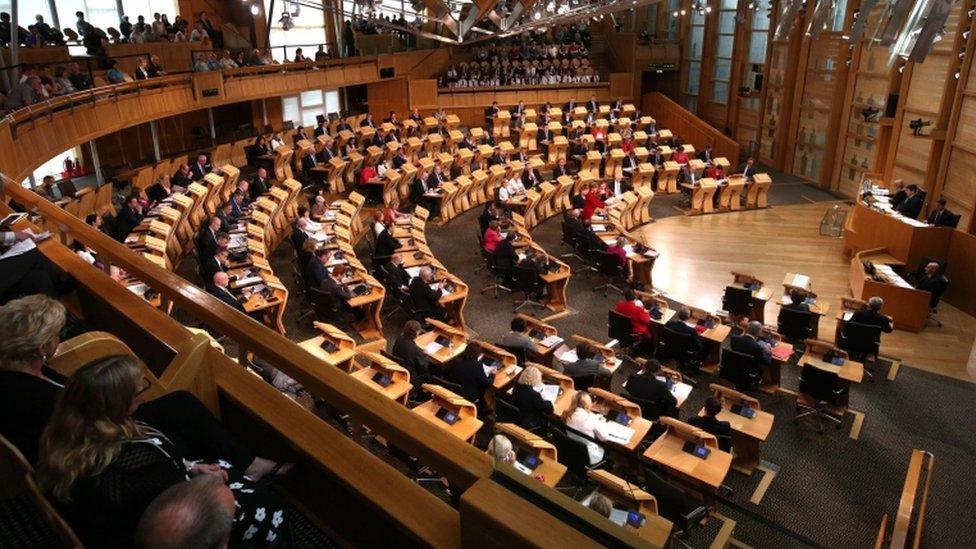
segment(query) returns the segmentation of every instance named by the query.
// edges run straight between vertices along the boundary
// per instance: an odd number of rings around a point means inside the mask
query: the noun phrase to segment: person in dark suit
[[[697,158],[707,164],[711,164],[714,160],[714,156],[712,147],[709,143],[704,149],[697,154]]]
[[[634,173],[637,169],[638,163],[632,152],[626,155],[623,160],[621,164],[621,170],[624,176],[628,178],[632,178]]]
[[[227,202],[217,211],[216,216],[221,222],[220,231],[229,233],[236,229],[237,220],[233,215],[233,206],[231,202]]]
[[[750,179],[754,176],[756,172],[756,168],[754,166],[754,159],[750,156],[745,163],[741,165],[737,168],[736,173],[740,174],[746,179]]]
[[[382,223],[382,216],[380,213],[377,221],[383,228],[376,237],[373,258],[374,265],[378,266],[387,261],[394,253],[398,249],[402,246],[400,242],[392,236],[387,226]]]
[[[700,354],[703,349],[703,344],[700,336],[695,328],[686,323],[691,317],[691,311],[686,307],[682,306],[678,311],[676,317],[666,323],[666,327],[680,334],[684,334],[690,336],[694,346]]]
[[[477,405],[483,400],[485,393],[492,385],[494,374],[490,376],[485,373],[484,367],[479,359],[480,347],[469,343],[463,352],[455,359],[451,363],[448,373],[448,378],[461,386],[460,396]]]
[[[504,161],[499,150],[497,148],[489,158],[488,157],[487,163],[489,167],[497,165],[503,165]]]
[[[544,253],[538,252],[528,247],[525,252],[525,257],[520,260],[517,264],[518,267],[532,270],[535,274],[534,281],[534,290],[542,297],[545,293],[546,285],[544,280],[542,279],[542,275],[545,271],[548,262],[548,258]]]
[[[762,324],[757,321],[749,321],[743,334],[739,335],[733,335],[731,339],[731,350],[751,356],[758,362],[765,364],[771,364],[772,360],[769,345],[758,340],[763,330]]]
[[[360,122],[359,127],[374,127],[375,129],[375,124],[372,117],[371,113],[367,113],[365,118]]]
[[[647,161],[655,166],[660,166],[663,164],[664,160],[663,154],[660,147],[654,147],[650,154]]]
[[[497,101],[493,101],[491,105],[485,109],[485,115],[486,123],[491,124],[493,119],[495,115],[497,115],[500,110]]]
[[[432,198],[426,197],[427,189],[427,181],[429,178],[422,172],[411,182],[409,192],[411,200],[414,204],[423,207],[431,212],[437,212],[438,201]]]
[[[207,174],[211,172],[212,168],[205,154],[199,154],[196,162],[193,163],[190,167],[193,181],[199,181]]]
[[[206,287],[207,292],[226,304],[242,313],[247,314],[243,304],[232,294],[228,288],[229,282],[229,277],[226,273],[221,271],[214,274],[211,282]]]
[[[242,217],[248,215],[248,206],[246,203],[244,192],[240,190],[236,190],[231,196],[228,202],[230,208],[230,215],[233,219],[238,220]]]
[[[923,196],[919,191],[918,185],[911,184],[905,187],[906,194],[906,198],[895,210],[906,218],[916,219],[920,213],[923,205]]]
[[[433,272],[430,267],[425,266],[421,268],[419,275],[411,280],[409,286],[409,293],[414,305],[418,310],[427,311],[428,316],[439,320],[444,317],[444,311],[439,302],[444,292],[439,286],[437,290],[430,287],[434,282]]]
[[[566,165],[566,158],[559,158],[556,165],[553,169],[552,174],[552,178],[553,180],[557,179],[562,176],[570,176],[569,171]]]
[[[925,268],[925,274],[917,283],[915,287],[920,290],[929,292],[933,295],[930,300],[930,307],[934,308],[949,282],[942,273],[940,264],[935,262],[929,262]]]
[[[687,419],[686,423],[698,428],[717,437],[719,445],[719,449],[727,452],[731,450],[731,427],[729,422],[719,420],[715,417],[722,411],[722,403],[717,397],[711,396],[706,399],[704,408],[705,414],[702,416],[694,416]]]
[[[593,113],[597,111],[599,107],[595,95],[591,95],[590,100],[586,104],[586,109],[589,113]]]
[[[519,103],[510,110],[512,117],[517,119],[526,109],[524,101],[520,100]]]
[[[172,187],[176,187],[186,189],[193,180],[193,174],[188,164],[182,164],[172,177],[171,180]]]
[[[549,148],[552,138],[552,133],[548,126],[548,123],[546,123],[537,130],[537,144],[544,156],[548,155]]]
[[[900,205],[907,197],[907,193],[905,190],[903,180],[899,179],[895,179],[892,184],[890,204],[893,209],[897,209]]]
[[[329,273],[325,265],[331,260],[331,252],[323,248],[315,250],[309,259],[306,268],[306,276],[310,285],[314,287],[321,287],[325,279],[329,278]]]
[[[332,295],[342,300],[343,308],[350,312],[360,311],[358,308],[354,310],[345,302],[353,297],[352,293],[346,285],[341,283],[341,276],[344,271],[341,265],[335,267],[331,273],[326,270],[327,275],[322,280],[318,288],[324,292]]]
[[[563,113],[571,113],[574,108],[575,110],[576,106],[575,99],[571,99],[566,103],[564,104],[562,109]]]
[[[254,178],[250,183],[248,189],[250,201],[254,201],[259,197],[268,192],[269,187],[267,170],[263,167],[259,167]]]
[[[404,325],[400,333],[395,339],[390,352],[399,362],[405,368],[410,372],[411,382],[414,387],[418,388],[430,378],[430,364],[429,359],[425,352],[414,341],[421,331],[421,324],[415,320],[409,320]]]
[[[121,210],[115,220],[115,238],[120,242],[124,241],[134,228],[139,225],[144,217],[142,207],[139,202],[139,194],[133,193],[127,198],[125,206]]]
[[[313,132],[313,137],[318,137],[322,135],[329,135],[328,126],[328,122],[324,117],[319,120],[318,124]]]
[[[443,173],[443,170],[440,164],[434,166],[434,170],[427,178],[425,182],[427,191],[433,191],[440,188],[442,183],[447,180]]]
[[[605,368],[603,355],[598,353],[596,349],[586,342],[581,342],[577,344],[575,350],[578,359],[574,362],[563,365],[562,372],[571,377],[577,378],[578,377],[594,376],[608,378],[613,374],[606,366]]]
[[[789,292],[790,303],[782,306],[785,309],[804,312],[810,312],[810,305],[805,300],[807,294],[798,288],[791,288]]]
[[[624,179],[622,174],[615,174],[613,180],[610,185],[614,196],[620,196],[633,190],[632,185]]]
[[[666,382],[662,381],[657,378],[662,368],[661,363],[656,359],[651,358],[647,360],[643,368],[629,376],[625,386],[628,394],[640,399],[654,402],[657,410],[663,415],[677,417],[677,400],[671,392]],[[653,420],[657,418],[647,418]]]
[[[465,134],[462,140],[457,145],[458,149],[473,149],[474,145],[469,136],[469,135]]]
[[[531,167],[527,167],[523,172],[521,177],[523,185],[526,189],[533,189],[542,183],[542,178],[538,171]]]
[[[339,121],[339,122],[336,126],[336,133],[343,131],[343,130],[351,132],[353,131],[352,126],[344,119]]]
[[[943,196],[937,200],[936,205],[926,218],[926,223],[938,227],[951,226],[955,218],[954,214],[946,208],[946,200]]]
[[[537,429],[544,426],[547,421],[547,416],[554,413],[553,403],[544,399],[540,393],[543,388],[543,377],[541,371],[533,366],[527,366],[520,375],[515,386],[512,391],[512,401],[519,411],[518,424],[523,428],[530,430]]]
[[[393,159],[393,165],[394,169],[400,169],[410,161],[406,156],[402,147],[399,147]]]
[[[217,250],[217,236],[220,231],[221,223],[220,217],[214,216],[208,220],[208,222],[199,232],[196,239],[197,251],[202,256],[214,256]]]
[[[881,313],[884,303],[882,297],[874,296],[869,299],[867,307],[854,312],[849,321],[872,326],[878,326],[884,333],[891,333],[893,329],[890,317]]]
[[[516,235],[516,231],[510,230],[504,239],[497,244],[494,255],[496,270],[507,279],[510,280],[512,276],[514,266],[518,263],[518,255],[514,247],[514,242]]]
[[[409,274],[403,266],[403,257],[399,254],[393,254],[388,262],[385,263],[386,281],[392,286],[404,288],[408,287],[411,278]]]
[[[228,266],[228,250],[218,250],[215,256],[201,257],[200,266],[200,272],[201,278],[204,284],[213,280],[213,276],[218,272],[227,272]]]
[[[563,222],[566,227],[566,232],[578,240],[585,238],[586,228],[580,219],[580,210],[575,208],[568,211]]]
[[[592,224],[590,220],[585,220],[582,222],[584,229],[582,235],[582,240],[586,245],[587,249],[592,250],[606,251],[608,245],[592,230]]]

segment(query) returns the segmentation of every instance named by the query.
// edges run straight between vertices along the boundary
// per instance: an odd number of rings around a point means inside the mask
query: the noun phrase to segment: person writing
[[[584,391],[577,391],[574,395],[571,403],[563,415],[563,420],[569,428],[590,438],[581,437],[573,432],[569,432],[569,436],[582,442],[587,446],[589,465],[596,465],[603,460],[605,452],[604,448],[592,439],[603,441],[609,439],[609,424],[604,416],[592,411],[593,402],[590,394]]]
[[[515,386],[512,391],[512,399],[519,411],[519,418],[518,422],[521,427],[530,430],[537,429],[545,425],[547,416],[554,412],[553,404],[542,397],[541,392],[544,388],[542,372],[534,366],[527,366],[520,375]]]

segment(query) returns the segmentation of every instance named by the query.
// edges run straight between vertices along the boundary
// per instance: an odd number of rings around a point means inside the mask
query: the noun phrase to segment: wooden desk
[[[746,182],[746,208],[764,208],[768,207],[767,199],[768,191],[771,185],[771,179],[767,173],[756,173],[752,178]]]
[[[672,523],[658,514],[658,508],[656,498],[639,487],[623,480],[609,472],[604,470],[592,470],[587,472],[587,477],[598,485],[597,489],[588,496],[584,501],[588,500],[598,493],[609,498],[613,504],[629,511],[635,510],[645,516],[645,524],[638,529],[626,523],[622,527],[635,532],[655,547],[667,547],[673,527]]]
[[[430,400],[413,408],[413,412],[462,440],[469,442],[473,442],[475,436],[483,425],[482,421],[477,418],[477,410],[475,405],[443,387],[425,383],[421,388],[433,396]],[[457,416],[457,421],[452,425],[436,416],[441,410],[445,410]]]
[[[403,254],[403,266],[413,278],[419,273],[419,269],[425,266],[433,270],[435,282],[442,284],[442,294],[438,302],[444,309],[451,325],[459,329],[463,332],[466,328],[464,314],[464,308],[469,292],[468,286],[458,277],[448,271],[431,255],[425,253],[426,249],[418,251],[422,255],[418,259],[414,253]]]
[[[845,252],[852,256],[857,252],[876,249],[885,249],[891,257],[913,269],[919,264],[923,257],[948,258],[949,243],[956,239],[955,231],[947,227],[912,226],[902,219],[870,208],[858,201],[851,210],[844,228],[844,244]]]
[[[744,178],[740,177],[731,177],[731,176],[720,183],[719,206],[719,210],[726,211],[735,211],[741,209],[741,197],[745,184]]]
[[[626,237],[628,242],[624,249],[627,253],[627,258],[632,280],[634,282],[642,284],[648,290],[653,289],[653,280],[652,273],[654,264],[659,255],[657,251],[652,248],[648,248],[644,253],[636,253],[634,250],[638,242],[630,237]],[[606,236],[601,239],[609,245],[614,244],[616,240],[616,236]]]
[[[640,407],[621,396],[606,390],[591,386],[588,391],[593,398],[593,404],[592,411],[601,414],[607,414],[613,412],[625,414],[629,419],[628,427],[635,431],[627,443],[621,443],[614,440],[607,440],[606,442],[634,453],[641,443],[647,436],[652,426],[653,422],[641,416]],[[614,421],[612,418],[607,421]]]
[[[535,343],[534,357],[530,357],[533,362],[541,363],[546,366],[552,366],[554,358],[554,352],[564,340],[558,337],[558,330],[554,327],[534,317],[519,312],[516,317],[523,319],[526,323],[530,337]],[[550,345],[544,345],[543,343],[548,338],[556,338],[551,340]]]
[[[677,180],[678,174],[681,168],[679,164],[670,160],[664,160],[662,173],[660,173],[657,182],[657,187],[654,191],[660,194],[671,194],[677,192]],[[665,159],[670,157],[670,147],[661,147],[663,156],[666,148],[668,153]]]
[[[467,346],[465,332],[442,322],[429,318],[425,320],[431,329],[415,337],[415,342],[434,363],[442,367],[459,355]],[[447,346],[436,343],[437,338],[446,338],[449,342]]]
[[[553,405],[554,409],[553,415],[561,420],[562,415],[569,406],[575,393],[574,385],[571,378],[555,370],[536,363],[527,362],[525,366],[533,366],[539,369],[543,377],[543,383],[549,385],[555,385],[559,386],[559,393]]]
[[[663,417],[658,420],[668,428],[644,453],[644,457],[663,466],[674,473],[702,486],[703,490],[715,492],[720,488],[732,464],[732,455],[718,449],[715,437],[697,428],[669,417]],[[703,459],[683,451],[682,447],[687,441],[706,446],[710,451],[709,455]]]
[[[890,255],[887,249],[868,249],[855,254],[850,263],[849,277],[852,294],[855,298],[865,301],[874,296],[881,297],[885,304],[884,311],[892,317],[895,328],[918,332],[925,328],[928,318],[931,293],[916,289],[910,286],[899,277],[890,280],[878,271],[874,271],[887,281],[876,281],[867,271],[864,263],[869,261],[876,267],[883,265],[900,268],[903,264]]]
[[[830,342],[809,339],[804,342],[806,346],[806,351],[796,364],[801,368],[805,365],[810,365],[837,374],[842,383],[859,383],[863,380],[864,368],[862,363],[849,359],[844,351],[837,349]],[[829,350],[833,350],[845,359],[840,366],[823,360],[823,356]],[[850,391],[846,391],[842,406],[847,406]]]
[[[682,183],[682,187],[689,190],[691,195],[690,209],[685,213],[696,214],[712,213],[714,209],[713,205],[714,201],[714,195],[717,189],[714,179],[708,178],[702,178],[695,184]]]
[[[507,423],[496,423],[495,428],[497,433],[505,435],[512,443],[517,455],[522,452],[534,455],[539,461],[537,467],[528,474],[539,480],[548,487],[556,487],[567,472],[567,467],[558,462],[557,450],[553,445],[539,436],[524,429],[515,424]],[[516,467],[520,472],[525,473],[523,469]]]
[[[243,305],[246,312],[251,313],[261,312],[264,318],[264,323],[284,335],[285,331],[283,320],[284,309],[287,302],[288,290],[276,276],[266,273],[261,273],[260,276],[263,280],[263,285],[271,290],[271,295],[267,298],[256,291],[249,293]]]
[[[759,390],[769,394],[774,394],[780,389],[781,369],[782,365],[789,362],[794,350],[793,345],[774,338],[775,344],[771,349],[772,360],[770,364],[760,363],[760,367],[762,372],[762,378],[759,386]]]
[[[355,355],[356,345],[352,338],[336,327],[330,324],[314,321],[313,325],[321,334],[297,344],[317,359],[332,367],[338,368],[348,373],[355,369],[353,359]],[[322,346],[327,340],[337,348],[331,352],[326,351]]]
[[[765,324],[765,306],[773,294],[772,288],[764,286],[763,282],[750,274],[741,273],[733,271],[733,282],[732,286],[743,288],[749,287],[749,285],[758,284],[758,288],[752,291],[752,313],[751,320],[755,320],[761,323]],[[729,320],[736,320],[731,318]]]
[[[737,470],[750,476],[760,462],[760,442],[766,440],[772,428],[774,416],[761,410],[759,400],[724,386],[711,383],[710,388],[715,396],[722,400],[723,410],[715,417],[721,421],[728,421],[732,430],[733,467]],[[733,405],[742,406],[754,410],[755,414],[753,418],[748,418],[738,413],[730,411]],[[704,407],[697,415],[704,416]]]
[[[390,360],[376,353],[368,352],[361,355],[369,360],[369,365],[352,373],[351,376],[386,397],[406,405],[412,386],[409,371]]]

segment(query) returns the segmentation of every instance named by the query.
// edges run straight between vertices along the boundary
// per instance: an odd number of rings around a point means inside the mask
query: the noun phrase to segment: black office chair
[[[746,288],[734,286],[726,286],[722,300],[722,306],[724,310],[728,312],[731,318],[735,318],[743,316],[753,319],[753,308],[752,291]]]
[[[559,456],[559,462],[567,467],[567,471],[574,482],[569,488],[573,490],[574,498],[580,494],[582,488],[588,484],[587,471],[601,467],[606,460],[590,465],[588,448],[586,442],[588,438],[583,434],[566,428],[565,432],[560,428],[554,428],[551,433],[552,442]]]
[[[569,376],[573,380],[574,386],[575,391],[585,391],[594,385],[596,378],[596,374],[586,374],[588,375],[576,376]]]
[[[438,312],[427,309],[418,308],[407,290],[399,287],[395,289],[395,298],[399,307],[406,312],[410,319],[422,322],[429,317],[434,317],[438,316]]]
[[[677,332],[665,326],[656,350],[657,359],[663,362],[674,360],[682,371],[690,371],[696,374],[701,364],[701,358],[692,335]],[[690,384],[694,385],[695,381],[684,375],[684,380]]]
[[[938,312],[937,308],[942,296],[948,287],[950,282],[947,276],[943,274],[942,277],[944,283],[934,291],[931,292],[930,303],[929,302],[930,312],[927,321],[930,320],[934,322],[938,327],[942,327],[942,323],[934,315]]]
[[[944,274],[947,272],[948,262],[944,260],[928,256],[922,256],[916,269],[904,277],[908,282],[914,285],[925,276],[925,268],[930,263],[937,263],[940,267],[940,272]]]
[[[537,271],[531,268],[516,265],[513,270],[513,292],[522,292],[524,299],[514,301],[514,307],[513,312],[517,312],[524,307],[537,307],[544,310],[546,306],[540,302],[532,299],[534,297],[540,300],[544,289]]]
[[[797,425],[800,418],[811,415],[818,419],[818,432],[823,435],[823,419],[836,423],[836,428],[841,429],[843,411],[838,415],[828,410],[832,407],[836,410],[847,390],[845,386],[841,384],[837,373],[828,371],[811,365],[807,365],[802,368],[799,380],[799,386],[795,403],[796,409],[793,421]]]
[[[644,490],[653,495],[657,501],[659,514],[663,517],[672,522],[675,528],[674,537],[680,544],[688,546],[680,540],[688,537],[690,532],[701,525],[709,516],[708,507],[702,504],[700,497],[697,493],[691,493],[676,483],[644,466]]]
[[[488,273],[488,284],[481,288],[480,293],[493,292],[494,298],[497,299],[499,290],[511,293],[512,289],[504,285],[506,283],[507,273],[501,271],[497,268],[494,254],[489,252],[482,247],[481,250],[486,272]]]
[[[454,393],[459,396],[462,395],[463,391],[462,387],[459,384],[437,375],[431,375],[429,383],[443,387]]]
[[[837,345],[842,349],[847,351],[850,358],[865,363],[865,369],[870,381],[874,382],[873,373],[873,365],[869,369],[867,360],[869,356],[873,357],[872,363],[878,359],[882,329],[875,325],[869,325],[851,321],[847,321]]]
[[[647,341],[646,334],[638,333],[633,333],[633,324],[630,318],[613,310],[608,310],[608,337],[618,341],[620,352],[625,355],[630,355],[634,353],[637,347]]]
[[[676,409],[666,408],[662,402],[657,400],[652,400],[640,398],[633,395],[624,390],[620,395],[639,406],[641,410],[641,416],[650,421],[656,421],[662,416],[671,416],[676,415]]]
[[[510,353],[516,358],[517,364],[522,365],[528,360],[529,356],[529,352],[526,348],[517,346],[508,346],[500,344],[496,346],[505,351]]]
[[[496,395],[495,402],[495,423],[507,423],[518,424],[520,415],[517,407],[504,398],[499,395]]]
[[[957,228],[959,223],[961,219],[961,214],[952,214],[948,220],[946,226],[954,229]]]
[[[579,245],[576,238],[570,231],[566,223],[562,221],[561,226],[562,234],[561,243],[570,247],[571,252],[561,254],[560,258],[567,258],[571,257],[583,262],[584,258],[577,254],[577,252]]]
[[[596,271],[605,278],[606,283],[593,288],[593,292],[603,290],[606,297],[611,289],[623,295],[624,289],[627,285],[625,272],[619,257],[615,254],[599,250],[595,252],[596,262]],[[620,285],[618,288],[614,283],[619,281]]]
[[[761,380],[761,370],[754,356],[738,352],[731,349],[723,349],[719,374],[722,378],[732,382],[738,391],[746,392],[756,388]]]
[[[781,308],[777,320],[777,330],[783,337],[792,342],[801,342],[811,337],[813,333],[812,323],[816,320],[814,313],[807,311],[800,311],[791,309]]]
[[[348,314],[343,310],[341,300],[334,294],[312,286],[309,291],[312,307],[316,320],[334,324],[341,324],[347,319]]]

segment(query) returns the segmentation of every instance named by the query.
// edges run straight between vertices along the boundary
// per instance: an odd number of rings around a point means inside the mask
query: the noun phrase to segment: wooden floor
[[[686,216],[669,217],[640,228],[635,234],[662,253],[654,268],[654,285],[673,299],[709,310],[721,309],[721,298],[724,287],[731,281],[731,270],[749,273],[777,288],[777,298],[780,294],[781,283],[787,271],[811,276],[814,292],[831,304],[831,313],[821,320],[820,333],[822,338],[833,339],[836,311],[840,306],[839,296],[849,296],[849,262],[842,254],[842,239],[818,236],[820,220],[830,203],[821,202],[814,204],[780,206],[764,210],[692,217]],[[973,344],[976,333],[976,319],[946,304],[941,304],[938,316],[944,327],[929,326],[919,334],[898,330],[882,337],[882,355],[899,359],[906,365],[969,381],[976,381],[976,351]],[[778,308],[771,299],[765,311],[767,324],[774,324]]]

